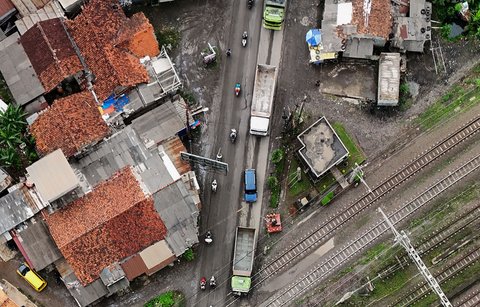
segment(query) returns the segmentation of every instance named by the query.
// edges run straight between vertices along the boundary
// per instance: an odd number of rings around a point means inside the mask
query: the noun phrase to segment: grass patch
[[[289,185],[288,194],[291,196],[297,196],[310,189],[312,186],[309,179],[307,178],[306,177],[302,170],[301,173],[301,177],[300,181],[299,181],[292,186]],[[297,167],[299,166],[298,162],[296,158],[294,158],[291,162],[290,169],[288,175],[288,180],[291,180],[295,175],[297,171]]]
[[[386,246],[384,243],[379,243],[381,244],[376,245],[367,251],[365,256],[358,262],[361,264],[366,264],[375,259],[380,254],[385,250]]]
[[[340,166],[340,171],[345,174],[351,170],[356,164],[354,163],[361,164],[365,161],[366,157],[349,134],[345,128],[342,124],[338,122],[333,122],[332,126],[338,136],[342,141],[343,145],[347,148],[349,153],[350,153],[346,162],[342,163],[341,168]]]
[[[480,102],[478,98],[480,95],[480,87],[477,83],[471,81],[478,79],[478,66],[474,69],[473,69],[470,76],[460,83],[455,85],[438,100],[427,108],[416,120],[415,123],[424,129],[429,129],[441,122],[452,116],[452,113],[460,112],[460,111],[464,112]]]
[[[331,173],[329,173],[327,174],[321,178],[321,180],[315,184],[320,194],[322,194],[326,192],[332,185],[336,183],[336,180]]]
[[[185,306],[185,296],[182,292],[178,291],[168,291],[164,293],[163,293],[144,304],[144,307],[174,307],[172,306],[180,307]]]

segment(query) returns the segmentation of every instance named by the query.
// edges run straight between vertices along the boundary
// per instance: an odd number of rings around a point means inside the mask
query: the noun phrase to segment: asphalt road
[[[230,290],[231,264],[238,211],[241,207],[241,203],[243,196],[243,170],[247,167],[251,167],[247,161],[248,154],[251,150],[251,138],[248,132],[249,126],[249,115],[258,50],[261,25],[262,4],[258,2],[250,11],[247,7],[245,0],[233,2],[233,15],[230,20],[230,24],[224,28],[228,31],[226,44],[232,51],[232,55],[228,59],[224,53],[220,54],[221,59],[219,62],[222,67],[221,72],[220,89],[214,102],[212,110],[214,114],[213,131],[209,131],[211,140],[213,157],[220,148],[223,155],[223,161],[229,164],[229,171],[226,175],[219,173],[209,172],[206,177],[205,189],[202,209],[201,234],[211,229],[215,241],[209,246],[202,242],[205,237],[201,237],[201,244],[197,255],[201,258],[199,271],[196,275],[197,289],[199,289],[199,280],[204,275],[208,280],[214,273],[218,284],[215,290],[197,291],[197,296],[189,302],[196,306],[221,306]],[[232,144],[229,138],[229,132],[232,127],[238,130],[238,136],[236,142]],[[210,192],[209,185],[214,178],[218,181],[218,189],[216,193]],[[234,96],[234,86],[238,81],[242,84],[242,90],[239,97]],[[248,31],[248,42],[245,48],[240,44],[243,31]]]

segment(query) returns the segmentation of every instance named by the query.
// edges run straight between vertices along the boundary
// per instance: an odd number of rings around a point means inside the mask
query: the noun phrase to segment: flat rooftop
[[[314,123],[299,135],[297,137],[302,145],[298,152],[301,157],[309,167],[312,173],[318,178],[325,174],[328,170],[342,161],[348,156],[349,152],[325,117],[322,117]]]
[[[379,61],[378,91],[378,97],[377,101],[378,105],[385,106],[397,106],[399,98],[400,76],[400,53],[381,53]]]
[[[44,201],[51,202],[66,194],[80,185],[79,180],[67,160],[61,149],[58,149],[51,153],[26,168],[29,175],[29,180],[33,182]]]

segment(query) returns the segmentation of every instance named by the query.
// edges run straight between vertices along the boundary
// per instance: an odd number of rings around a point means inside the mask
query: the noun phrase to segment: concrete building
[[[345,146],[325,117],[322,117],[297,136],[297,138],[301,144],[301,146],[297,152],[301,160],[308,168],[310,177],[315,181],[319,179],[333,167],[339,164],[350,155],[348,150]]]
[[[402,52],[408,51],[413,52],[423,52],[425,43],[431,39],[431,22],[432,4],[423,0],[411,0],[409,7],[400,5],[398,8],[398,15],[395,16],[393,24],[393,33],[392,46],[397,48]],[[408,14],[404,12],[408,10]]]
[[[392,46],[397,48],[401,51],[422,52],[425,42],[431,39],[431,24],[430,17],[432,4],[423,0],[397,1],[386,0],[372,1],[350,0],[326,0],[321,26],[322,40],[321,46],[318,50],[318,57],[323,60],[336,59],[340,54],[347,58],[367,59],[378,60],[373,49],[384,47],[387,41],[392,40]]]

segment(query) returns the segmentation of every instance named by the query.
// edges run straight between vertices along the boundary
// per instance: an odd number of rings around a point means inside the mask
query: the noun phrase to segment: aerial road
[[[208,121],[208,143],[211,147],[211,158],[214,158],[220,149],[224,161],[230,166],[227,175],[220,172],[209,171],[206,175],[201,222],[201,245],[198,250],[198,256],[201,264],[193,277],[198,286],[196,293],[189,301],[193,306],[221,306],[225,298],[230,291],[231,263],[237,217],[243,197],[242,174],[246,167],[253,167],[248,162],[248,157],[252,155],[249,143],[254,138],[249,135],[248,130],[252,90],[260,36],[262,6],[257,3],[250,11],[244,1],[236,1],[232,10],[231,24],[225,26],[226,35],[225,50],[219,50],[220,81],[217,89],[211,89],[217,92]],[[213,290],[208,287],[204,292],[200,290],[199,283],[201,276],[209,279],[213,274],[217,280],[217,287]],[[204,242],[204,234],[209,230],[213,233],[213,243],[207,246]],[[232,143],[229,138],[229,131],[233,128],[238,131],[236,142]],[[214,178],[218,183],[217,193],[211,192],[210,185]],[[244,30],[248,32],[247,46],[243,47],[241,41]],[[241,83],[241,91],[238,97],[234,95],[234,88],[236,83]],[[232,56],[227,57],[225,52],[227,48],[231,48]]]

